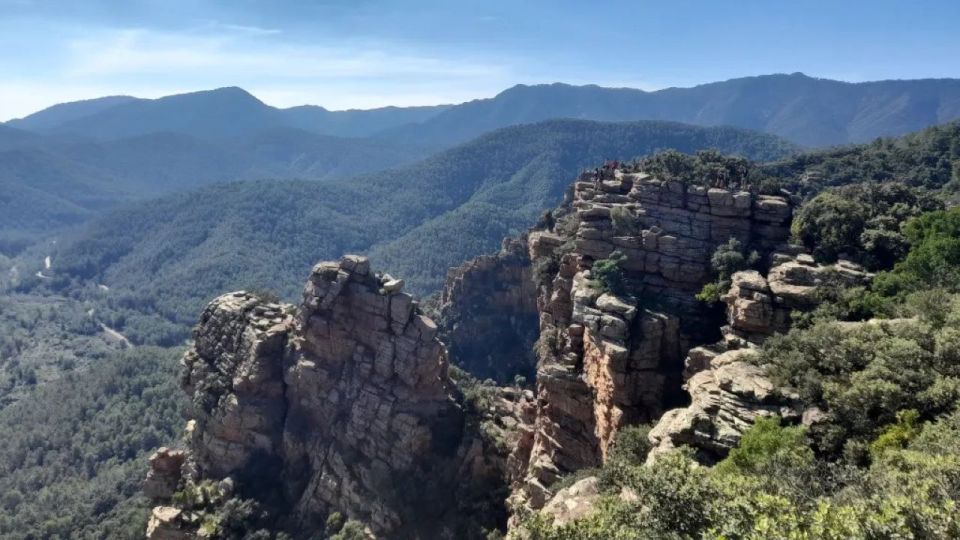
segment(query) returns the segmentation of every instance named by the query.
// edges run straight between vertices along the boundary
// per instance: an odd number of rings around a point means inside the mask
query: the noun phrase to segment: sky
[[[812,76],[851,81],[960,76],[960,1],[954,0],[482,0],[0,0],[0,120],[20,117],[56,103],[112,95],[151,97],[228,86],[241,86],[272,106],[285,107],[310,103],[335,109],[456,103],[494,95],[515,84],[562,82],[654,90],[672,86],[688,86],[750,75],[802,72]]]

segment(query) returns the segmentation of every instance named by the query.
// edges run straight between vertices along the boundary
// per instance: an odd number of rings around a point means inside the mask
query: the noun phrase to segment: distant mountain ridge
[[[217,140],[250,135],[264,130],[284,128],[298,128],[316,134],[349,137],[363,137],[395,126],[424,120],[444,110],[446,106],[398,108],[392,107],[368,110],[329,111],[319,106],[304,106],[282,109],[269,106],[241,88],[226,87],[212,90],[173,95],[155,99],[117,97],[61,104],[8,123],[12,127],[45,133],[69,133],[101,140],[110,140],[161,132],[174,132],[201,138]]]
[[[671,88],[650,92],[634,89],[558,84],[513,87],[492,98],[472,101],[451,108],[419,124],[397,127],[390,136],[417,137],[426,143],[436,140],[459,141],[469,139],[489,130],[514,124],[534,122],[552,118],[573,118],[609,121],[666,120],[705,126],[727,125],[774,134],[801,145],[814,147],[866,142],[881,136],[896,136],[960,118],[960,79],[936,79],[850,83],[814,78],[797,73],[789,75],[770,75],[735,79],[687,88]]]
[[[796,149],[777,137],[729,127],[705,128],[667,122],[606,123],[576,120],[556,120],[501,129],[413,164],[377,173],[320,183],[291,180],[219,184],[125,206],[95,219],[60,242],[55,280],[92,280],[143,299],[167,317],[190,325],[203,303],[222,289],[272,289],[288,284],[294,287],[316,259],[336,257],[349,252],[369,252],[377,264],[402,274],[413,291],[426,292],[439,288],[448,268],[479,254],[495,250],[504,236],[524,230],[546,209],[554,207],[577,172],[606,158],[639,156],[671,147],[688,153],[709,147],[766,161],[782,157]],[[292,297],[297,291],[285,288],[276,292]]]
[[[8,124],[13,127],[47,133],[72,133],[100,139],[115,139],[169,130],[201,138],[218,139],[248,135],[265,129],[296,128],[319,134],[346,137],[374,136],[381,141],[413,141],[433,149],[450,147],[498,128],[559,118],[611,121],[666,120],[705,126],[729,125],[774,134],[805,146],[816,147],[866,142],[881,136],[896,136],[960,118],[960,79],[893,80],[853,83],[811,77],[796,73],[739,78],[684,88],[669,88],[651,92],[635,89],[561,84],[517,85],[494,96],[451,106],[413,107],[390,107],[368,110],[333,111],[310,105],[281,109],[268,106],[244,90],[234,87],[170,96],[153,100],[117,97],[58,105]]]

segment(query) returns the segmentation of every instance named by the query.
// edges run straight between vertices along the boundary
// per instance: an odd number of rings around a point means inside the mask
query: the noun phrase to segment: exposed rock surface
[[[728,325],[723,328],[724,340],[710,347],[697,347],[689,351],[685,364],[685,387],[691,398],[690,406],[667,411],[648,435],[654,446],[649,460],[682,444],[697,449],[699,459],[708,463],[723,457],[738,444],[743,434],[759,416],[777,415],[791,421],[815,422],[817,411],[801,411],[799,396],[775,387],[761,368],[749,360],[756,352],[755,347],[771,335],[788,330],[790,313],[795,310],[811,309],[817,302],[817,289],[829,276],[851,284],[866,282],[870,276],[861,268],[845,261],[831,266],[817,265],[809,255],[780,253],[772,255],[775,265],[765,278],[757,271],[739,272],[733,275],[731,289],[721,298],[727,306]]]
[[[656,180],[648,175],[615,171],[601,179],[586,174],[576,184],[565,215],[560,216],[556,226],[530,233],[529,246],[533,266],[552,270],[537,276],[540,329],[537,378],[538,409],[530,447],[518,447],[517,454],[529,455],[525,476],[517,482],[511,500],[512,507],[540,508],[552,494],[550,486],[563,474],[600,464],[620,426],[656,420],[664,410],[682,403],[681,387],[684,356],[691,344],[717,338],[704,323],[708,318],[694,297],[709,277],[709,260],[716,247],[733,237],[765,256],[788,238],[791,206],[784,198]],[[616,294],[598,287],[592,263],[609,256],[616,250],[623,254],[624,290]]]
[[[535,360],[532,348],[538,337],[537,295],[525,238],[505,240],[500,253],[478,257],[458,267],[450,269],[440,300],[441,339],[448,346],[452,362],[480,378],[491,378],[501,383],[510,383],[517,374],[532,380],[535,373]]]
[[[786,331],[789,327],[789,316],[792,311],[809,309],[817,305],[817,287],[831,277],[848,284],[864,284],[871,276],[857,265],[846,261],[841,261],[834,265],[817,265],[809,255],[799,254],[793,256],[782,253],[773,255],[774,265],[766,277],[753,270],[733,274],[731,289],[720,299],[727,305],[728,325],[724,330],[728,336],[735,336],[754,343],[759,343],[772,334]]]
[[[743,433],[761,416],[777,415],[789,419],[799,418],[798,397],[781,393],[765,375],[762,368],[750,363],[746,357],[755,353],[749,349],[738,349],[715,355],[703,370],[696,373],[686,382],[685,387],[691,398],[690,406],[667,411],[650,432],[649,437],[654,446],[649,459],[655,459],[657,455],[683,445],[695,447],[702,461],[711,462],[724,455],[737,445]]]
[[[464,414],[448,375],[447,357],[433,321],[421,314],[413,297],[400,291],[397,278],[372,274],[367,259],[349,255],[340,261],[317,264],[308,280],[301,308],[269,303],[245,292],[231,293],[214,300],[203,313],[192,349],[184,355],[182,385],[193,401],[193,418],[187,426],[189,458],[181,469],[185,482],[230,478],[247,497],[272,493],[279,501],[277,525],[305,538],[321,529],[328,512],[337,511],[368,524],[375,533],[391,537],[434,537],[459,502],[502,486],[507,453],[498,451],[465,427]],[[161,493],[167,494],[169,459],[152,459],[151,479],[163,478]],[[153,531],[171,529],[173,511],[159,510]]]
[[[160,500],[170,499],[177,490],[181,477],[181,469],[187,457],[186,451],[180,450],[174,450],[162,447],[149,457],[150,468],[143,487],[144,494],[149,498]]]
[[[147,540],[187,540],[196,537],[193,533],[183,528],[180,518],[182,513],[181,509],[170,506],[158,506],[153,508],[147,524],[146,536]]]
[[[600,498],[599,479],[594,475],[580,480],[568,487],[558,491],[542,509],[541,514],[551,518],[553,526],[561,526],[586,516],[594,510],[596,503]]]

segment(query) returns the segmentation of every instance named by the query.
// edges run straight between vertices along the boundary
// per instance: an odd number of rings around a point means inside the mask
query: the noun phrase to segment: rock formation
[[[220,296],[207,307],[194,334],[194,345],[183,357],[182,386],[193,402],[193,418],[187,426],[187,454],[179,455],[179,487],[205,481],[226,482],[244,496],[255,498],[273,510],[276,527],[303,538],[323,529],[324,518],[333,510],[366,523],[378,536],[433,538],[447,525],[458,504],[502,486],[506,456],[468,429],[458,392],[449,379],[445,347],[437,338],[437,326],[420,312],[412,296],[402,292],[400,280],[372,273],[365,257],[347,256],[338,262],[320,263],[312,270],[301,307],[270,303],[243,291]],[[172,462],[169,451],[160,451],[153,464],[146,486],[165,506],[154,510],[150,538],[167,538],[172,530],[191,534],[190,527],[169,502]]]
[[[259,499],[273,510],[276,527],[307,536],[334,510],[366,523],[376,535],[396,538],[471,537],[460,529],[465,515],[496,527],[505,522],[507,484],[512,488],[507,505],[515,511],[542,508],[556,493],[555,481],[565,474],[602,464],[620,427],[660,420],[650,435],[656,454],[681,444],[694,445],[706,463],[724,455],[759,414],[800,417],[792,396],[779,391],[749,359],[758,343],[789,326],[790,312],[814,306],[817,286],[826,279],[863,280],[866,274],[852,265],[818,266],[807,256],[785,248],[792,208],[788,198],[670,181],[618,170],[602,177],[582,176],[561,208],[523,239],[506,241],[498,254],[481,257],[451,270],[438,307],[443,328],[438,328],[402,290],[404,281],[371,272],[367,259],[353,256],[314,267],[299,307],[268,302],[247,293],[231,293],[211,302],[202,316],[192,349],[185,355],[182,385],[194,404],[184,454],[162,449],[154,458],[145,488],[160,502],[150,521],[154,539],[193,534],[189,511],[171,502],[172,489],[208,481],[248,497],[256,485]],[[771,270],[738,272],[723,299],[727,317],[694,299],[710,276],[710,257],[732,237],[756,252]],[[447,351],[439,336],[448,343],[458,363],[477,376],[507,382],[535,367],[536,391],[487,385],[471,378],[459,389],[448,375]],[[559,520],[580,512],[575,501],[593,497],[594,487],[587,481],[551,504],[550,515]],[[536,337],[536,359],[529,356]]]
[[[642,173],[617,171],[603,178],[585,174],[575,185],[572,197],[554,226],[529,234],[530,256],[537,273],[540,332],[537,378],[538,409],[530,447],[517,447],[516,454],[527,457],[526,475],[518,481],[511,503],[514,507],[540,508],[551,494],[550,485],[563,474],[600,464],[620,426],[656,420],[669,407],[681,404],[685,397],[679,392],[684,355],[691,344],[717,337],[710,330],[710,318],[694,297],[709,278],[711,256],[717,246],[733,238],[767,256],[788,237],[791,206],[785,198],[658,180]],[[593,265],[616,252],[622,254],[623,290],[603,290]]]
[[[799,420],[811,412],[800,410],[799,397],[776,386],[752,359],[756,352],[756,346],[775,333],[788,331],[791,312],[816,307],[818,287],[831,278],[850,284],[863,284],[871,277],[857,265],[844,261],[829,266],[817,265],[808,254],[776,253],[771,258],[776,262],[765,278],[754,270],[734,273],[730,290],[721,298],[727,307],[727,325],[723,327],[723,340],[711,346],[691,348],[685,362],[685,389],[692,400],[688,406],[667,411],[648,435],[654,447],[649,459],[683,444],[694,447],[701,462],[711,463],[723,457],[738,444],[743,433],[761,416],[777,415],[789,421]]]

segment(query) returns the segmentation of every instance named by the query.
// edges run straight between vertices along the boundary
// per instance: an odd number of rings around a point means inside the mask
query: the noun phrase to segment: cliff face
[[[327,515],[335,510],[365,523],[373,532],[392,537],[431,537],[444,527],[456,505],[475,496],[476,490],[494,490],[503,483],[497,453],[466,427],[463,410],[447,373],[447,358],[433,322],[420,313],[412,297],[400,291],[401,281],[371,273],[366,258],[347,256],[339,262],[317,264],[308,281],[300,308],[268,303],[246,293],[232,293],[216,299],[207,307],[195,332],[194,347],[185,355],[182,385],[195,404],[187,430],[188,456],[174,481],[169,480],[171,466],[153,460],[153,484],[183,486],[208,480],[225,481],[272,508],[275,526],[305,537],[322,530]],[[167,529],[191,530],[189,522],[167,524]],[[153,495],[169,499],[169,489]]]
[[[448,345],[451,357],[458,365],[476,377],[493,379],[500,383],[511,383],[516,375],[533,380],[536,360],[532,348],[538,337],[537,293],[532,276],[532,269],[525,238],[504,240],[500,253],[478,257],[461,266],[450,269],[440,300],[441,339]]]
[[[788,251],[772,255],[773,266],[765,276],[753,270],[733,274],[730,290],[721,298],[726,306],[727,324],[722,327],[722,339],[716,343],[690,350],[684,363],[684,388],[692,399],[688,406],[666,411],[648,435],[653,446],[649,459],[682,445],[693,447],[702,462],[711,463],[723,457],[738,444],[744,432],[761,416],[777,415],[789,421],[814,422],[819,414],[816,410],[801,411],[799,397],[776,386],[753,360],[759,345],[773,334],[789,330],[790,313],[812,309],[818,302],[817,289],[831,278],[852,285],[862,285],[871,277],[861,267],[844,261],[829,266],[817,265],[809,255]]]
[[[551,493],[550,485],[563,474],[600,464],[620,426],[657,420],[665,410],[687,399],[680,391],[684,356],[692,344],[716,337],[715,324],[694,296],[708,279],[710,258],[717,246],[733,237],[765,256],[788,238],[791,207],[784,198],[660,181],[645,175],[615,171],[602,180],[588,175],[576,183],[568,211],[553,227],[531,233],[529,240],[531,259],[538,272],[538,308],[540,315],[537,379],[538,409],[530,445],[516,449],[517,458],[527,461],[524,477],[518,480],[512,506],[540,508]],[[593,265],[616,251],[622,254],[623,283],[618,290],[603,290]]]
[[[554,493],[553,483],[564,474],[602,464],[621,426],[661,420],[651,434],[659,452],[681,443],[701,448],[706,462],[728,450],[756,414],[799,414],[744,356],[767,336],[785,329],[792,309],[813,305],[813,287],[826,271],[801,254],[783,250],[792,211],[786,198],[662,181],[642,174],[614,170],[601,179],[586,174],[575,185],[564,206],[523,239],[506,241],[498,254],[481,257],[450,271],[440,302],[441,329],[421,313],[413,298],[402,292],[402,281],[372,273],[365,258],[352,256],[314,267],[299,307],[270,303],[246,293],[231,293],[211,302],[196,329],[194,346],[184,357],[183,387],[194,403],[186,453],[157,452],[147,484],[149,493],[163,503],[150,521],[155,539],[197,532],[188,509],[169,502],[173,490],[211,480],[245,496],[251,493],[272,509],[272,527],[301,532],[321,530],[326,516],[335,510],[367,524],[373,534],[393,538],[472,537],[477,530],[502,526],[506,520],[504,498],[511,509],[541,508]],[[693,298],[710,278],[710,259],[716,248],[734,237],[773,266],[766,276],[753,271],[736,274],[725,301],[728,321],[721,332],[722,314]],[[458,363],[476,376],[506,381],[535,371],[536,392],[471,383],[461,391],[448,376],[447,350],[439,338],[449,345]],[[610,257],[621,258],[615,280],[609,275]],[[481,525],[464,533],[464,515]],[[859,276],[857,269],[840,266],[832,270]]]

